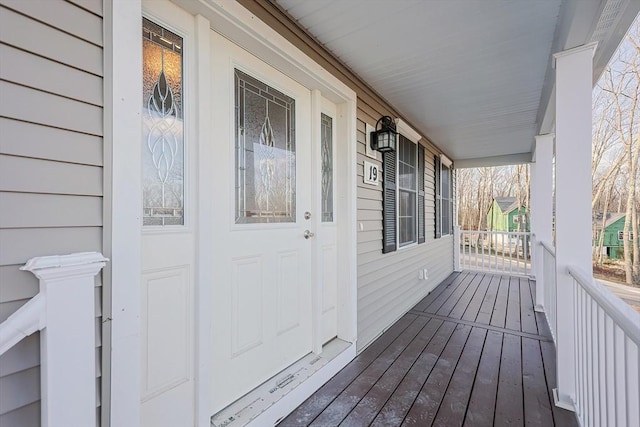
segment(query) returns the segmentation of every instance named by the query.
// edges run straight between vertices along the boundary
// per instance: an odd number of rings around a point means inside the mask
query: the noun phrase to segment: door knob
[[[307,239],[312,238],[310,237],[314,237],[315,234],[314,233],[309,231],[310,230],[305,230],[304,234],[304,238]]]

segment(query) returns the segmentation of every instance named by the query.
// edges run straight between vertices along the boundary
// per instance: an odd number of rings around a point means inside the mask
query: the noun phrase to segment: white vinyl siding
[[[377,161],[365,155],[365,121],[372,125],[375,123],[373,113],[367,113],[361,100],[359,100],[357,140],[358,139],[357,159],[358,167],[357,210],[358,233],[357,242],[358,276],[358,351],[362,351],[378,336],[432,290],[453,271],[453,238],[434,239],[435,216],[434,195],[434,168],[433,157],[440,152],[430,143],[425,143],[425,218],[426,240],[424,244],[416,245],[394,252],[382,254],[382,186],[372,186],[363,183],[363,161],[366,160],[382,166],[380,153]],[[419,280],[418,270],[428,268],[428,280]]]
[[[102,0],[0,0],[0,108],[0,323],[38,293],[38,281],[31,273],[18,271],[19,267],[32,257],[86,251],[102,251],[103,136],[103,43]],[[40,352],[39,334],[35,334],[22,341],[0,358],[0,427],[40,426]],[[96,395],[99,415],[100,395],[102,282],[98,275],[95,290],[96,324]]]

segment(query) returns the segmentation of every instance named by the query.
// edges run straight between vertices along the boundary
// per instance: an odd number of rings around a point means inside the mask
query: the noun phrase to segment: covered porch
[[[68,112],[56,103],[37,118],[7,104],[5,112],[14,122],[46,125],[46,138],[31,132],[31,139],[48,141],[66,125],[73,134],[89,135],[105,161],[79,161],[69,148],[60,158],[49,146],[40,150],[42,175],[65,177],[54,187],[27,184],[49,182],[20,174],[36,155],[13,147],[5,193],[37,194],[81,196],[91,201],[93,220],[45,215],[33,219],[27,202],[2,223],[17,243],[3,260],[14,278],[25,259],[41,259],[21,267],[37,275],[42,294],[20,307],[10,300],[11,317],[0,327],[0,354],[40,329],[42,348],[16,353],[15,361],[33,357],[28,371],[19,366],[14,396],[28,392],[36,396],[3,409],[19,425],[39,425],[23,422],[25,408],[44,425],[285,425],[542,425],[640,425],[640,319],[594,283],[591,270],[591,90],[640,7],[632,0],[553,0],[542,2],[311,1],[299,0],[105,0],[94,14],[95,34],[105,34],[104,49],[86,69],[106,99],[95,112],[96,126],[88,134],[80,114],[67,124],[66,115],[49,121],[49,111]],[[296,113],[300,155],[298,205],[291,213],[290,248],[273,249],[282,234],[262,234],[263,251],[276,263],[253,253],[254,233],[264,225],[238,224],[235,207],[237,137],[245,132],[236,120],[236,65],[279,93],[281,88],[298,101]],[[180,228],[146,231],[140,219],[142,150],[149,150],[148,142],[130,144],[142,135],[140,22],[144,16],[183,40],[187,149],[183,150],[183,208],[188,214]],[[460,231],[456,229],[456,168],[531,163],[531,239],[521,239],[523,263],[510,259],[508,273],[460,271]],[[277,377],[280,337],[302,325],[300,354],[286,354],[282,366],[309,358],[312,366],[325,354],[322,317],[335,295],[335,330],[328,334],[349,346],[324,370],[246,421],[233,418],[214,424],[221,409],[255,386],[281,390],[293,376]],[[336,222],[325,230],[340,250],[323,264],[321,192],[321,119],[328,112],[335,118],[335,194]],[[408,160],[374,151],[370,138],[380,119],[394,119],[406,140]],[[239,362],[230,370],[224,363],[266,342],[274,364],[259,372],[249,371],[268,359],[262,355]],[[52,88],[14,67],[11,87],[31,93],[32,84],[49,99]],[[1,1],[7,23],[27,18],[21,2]],[[7,31],[20,52],[35,48],[32,57],[43,57],[29,33],[19,38]],[[108,260],[100,254],[60,257],[57,253],[102,250],[110,260],[99,287],[93,278]],[[268,311],[272,327],[266,334],[261,308],[286,307],[291,317]],[[53,25],[34,6],[30,26],[45,24],[43,41]],[[262,265],[282,267],[262,290]],[[233,266],[248,266],[242,275],[227,268],[231,245],[238,249]],[[402,191],[414,203],[401,215],[396,195]],[[386,179],[402,166],[409,180]],[[49,45],[55,68],[63,50]],[[484,267],[475,246],[468,259]],[[29,275],[29,290],[31,299],[39,283]],[[86,111],[82,100],[67,111]],[[376,171],[376,180],[366,180],[364,170]],[[91,176],[92,188],[75,188]],[[61,288],[60,294],[48,289],[51,281]],[[38,247],[45,236],[51,247]],[[325,289],[324,277],[336,278]],[[28,236],[29,249],[18,236]],[[73,32],[61,25],[65,37]]]
[[[571,426],[578,424],[574,413],[555,406],[552,391],[556,386],[556,364],[554,344],[544,314],[534,311],[535,283],[530,278],[469,271],[454,273],[394,324],[352,362],[281,422],[280,426],[334,426],[465,425],[510,425]]]

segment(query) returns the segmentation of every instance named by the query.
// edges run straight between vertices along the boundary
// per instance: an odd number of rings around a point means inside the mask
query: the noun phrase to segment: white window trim
[[[618,230],[617,233],[617,240],[622,241],[624,240],[624,230]],[[633,231],[630,231],[628,240],[631,241],[633,241]]]
[[[414,237],[414,241],[403,244],[400,243],[400,195],[401,187],[400,189],[399,168],[400,159],[399,154],[399,143],[398,145],[398,149],[396,157],[396,230],[396,250],[406,249],[418,245],[418,236],[419,232],[418,227],[418,184],[417,180],[418,174],[418,142],[409,138],[403,133],[399,131],[399,134],[401,134],[415,145],[416,158],[415,171],[415,190],[414,192],[416,197],[415,202],[415,209],[414,216],[415,220]],[[404,123],[400,119],[396,120]],[[396,125],[398,129],[398,124],[396,124]]]
[[[440,154],[441,164],[443,164],[446,166],[450,169],[452,168],[453,162],[453,161],[443,154]]]
[[[441,153],[440,172],[439,170],[440,177],[439,181],[440,187],[440,191],[439,195],[440,201],[440,216],[439,221],[440,233],[440,237],[443,238],[447,236],[452,236],[453,234],[451,230],[453,222],[453,202],[452,167],[453,162]],[[449,219],[451,227],[445,232],[443,226],[443,212],[444,200],[443,195],[442,172],[444,166],[449,170],[449,182],[450,186],[449,191],[449,197],[447,200],[449,207]]]
[[[395,119],[396,129],[397,132],[413,142],[417,144],[422,138],[422,136],[405,122],[405,121],[400,118]]]

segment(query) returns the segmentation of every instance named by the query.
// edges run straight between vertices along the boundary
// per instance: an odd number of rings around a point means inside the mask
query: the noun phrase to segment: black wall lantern
[[[397,134],[394,120],[389,116],[383,116],[377,121],[374,132],[371,132],[371,148],[380,152],[395,151],[397,143]]]

